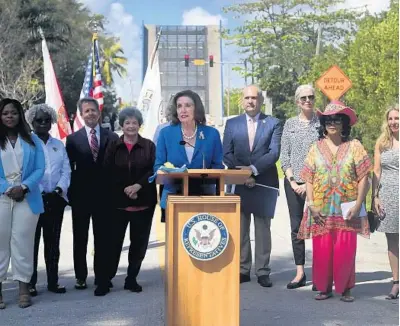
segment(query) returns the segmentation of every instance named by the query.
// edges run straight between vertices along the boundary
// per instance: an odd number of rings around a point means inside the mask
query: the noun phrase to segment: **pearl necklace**
[[[197,125],[196,125],[193,135],[189,136],[187,136],[184,132],[183,128],[181,128],[181,131],[184,138],[190,140],[194,138],[195,138],[197,131]]]

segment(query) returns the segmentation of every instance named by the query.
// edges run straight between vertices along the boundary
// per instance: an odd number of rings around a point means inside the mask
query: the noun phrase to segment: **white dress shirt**
[[[8,190],[12,187],[16,186],[21,184],[22,174],[23,160],[24,154],[21,142],[18,136],[14,149],[9,141],[6,142],[5,150],[0,150],[1,162],[3,166],[4,173],[7,181],[11,186]]]
[[[89,145],[91,144],[91,130],[94,129],[95,129],[96,133],[96,135],[98,142],[99,147],[100,145],[100,126],[98,125],[97,124],[95,128],[91,128],[85,125],[85,129],[87,134]]]
[[[41,181],[39,186],[41,191],[46,193],[54,191],[56,187],[62,188],[62,197],[68,201],[67,197],[67,193],[71,178],[71,170],[69,161],[67,153],[64,144],[59,140],[50,136],[46,144],[42,142],[44,151],[45,159],[46,166],[44,175]]]

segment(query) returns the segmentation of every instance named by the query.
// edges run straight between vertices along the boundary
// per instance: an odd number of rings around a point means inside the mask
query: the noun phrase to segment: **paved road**
[[[253,276],[252,282],[241,285],[241,326],[280,325],[352,325],[398,325],[399,315],[398,301],[387,301],[383,298],[389,290],[391,276],[385,249],[385,237],[381,234],[374,234],[369,241],[359,237],[357,264],[357,285],[353,293],[356,297],[356,302],[348,304],[341,302],[337,296],[324,302],[315,302],[310,286],[297,290],[286,290],[285,285],[294,276],[294,267],[291,250],[289,221],[285,198],[283,192],[279,199],[276,217],[272,222],[273,248],[271,263],[274,286],[268,289],[260,287]],[[89,279],[90,289],[83,291],[73,290],[74,280],[72,253],[72,231],[70,210],[66,210],[61,243],[60,283],[67,286],[68,292],[64,296],[45,292],[45,275],[43,257],[39,262],[39,276],[38,289],[40,293],[34,300],[34,305],[28,309],[22,310],[16,306],[17,294],[16,282],[5,282],[3,293],[8,308],[0,312],[0,326],[10,326],[42,325],[47,326],[76,325],[89,326],[164,326],[164,286],[161,266],[164,243],[162,234],[163,226],[158,222],[159,216],[155,218],[149,245],[149,249],[138,280],[144,287],[144,293],[134,294],[123,290],[124,275],[127,264],[127,246],[123,251],[119,273],[114,282],[114,288],[109,295],[100,298],[93,296],[93,273],[91,269]],[[307,276],[311,277],[310,261],[311,253],[310,243],[307,243]],[[92,244],[88,252],[88,261],[92,264]]]

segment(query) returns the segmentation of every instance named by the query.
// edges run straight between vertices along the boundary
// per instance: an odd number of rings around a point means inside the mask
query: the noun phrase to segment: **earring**
[[[327,134],[327,130],[325,129],[323,133],[326,137]]]

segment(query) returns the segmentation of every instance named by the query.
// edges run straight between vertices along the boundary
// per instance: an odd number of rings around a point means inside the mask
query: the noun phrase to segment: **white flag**
[[[42,35],[42,48],[44,67],[44,76],[46,99],[45,103],[51,107],[56,111],[57,115],[57,123],[52,125],[50,132],[51,136],[61,140],[65,143],[66,138],[71,132],[71,128],[68,117],[62,97],[61,93],[54,70],[54,69],[46,42]]]
[[[146,73],[138,100],[138,108],[141,112],[143,116],[144,122],[140,132],[142,136],[152,140],[157,127],[161,122],[159,118],[162,107],[161,85],[161,81],[159,68],[158,53],[155,53],[153,64],[148,65]]]

